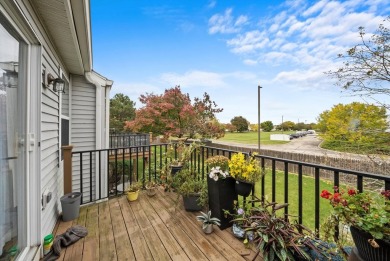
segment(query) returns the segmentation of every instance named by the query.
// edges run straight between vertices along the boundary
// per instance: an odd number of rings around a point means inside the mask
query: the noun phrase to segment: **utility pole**
[[[258,88],[258,152],[260,155],[260,138],[261,140],[260,130],[261,126],[260,125],[260,91],[262,87],[261,87],[259,83]]]

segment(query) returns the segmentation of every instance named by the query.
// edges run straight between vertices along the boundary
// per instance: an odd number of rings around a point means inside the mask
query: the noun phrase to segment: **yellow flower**
[[[237,180],[241,180],[249,182],[256,182],[257,180],[261,175],[261,170],[259,162],[252,156],[247,159],[246,159],[244,154],[240,152],[241,153],[234,154],[229,161],[229,163],[230,175],[237,179]]]

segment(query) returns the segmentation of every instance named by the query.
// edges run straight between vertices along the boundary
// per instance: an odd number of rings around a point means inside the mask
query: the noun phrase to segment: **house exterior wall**
[[[52,88],[46,88],[42,86],[41,80],[44,80],[49,72],[56,77],[60,77],[68,74],[66,69],[51,43],[48,36],[39,21],[39,19],[28,1],[17,1],[5,0],[0,3],[4,15],[9,16],[15,27],[27,40],[29,55],[29,62],[28,66],[30,70],[28,74],[27,93],[34,92],[34,95],[29,95],[26,97],[27,107],[29,114],[27,121],[29,125],[26,132],[34,136],[34,141],[30,146],[28,158],[36,161],[28,163],[27,183],[28,191],[26,195],[28,218],[31,224],[26,229],[30,232],[22,231],[18,232],[30,235],[27,241],[29,246],[36,246],[42,243],[43,236],[50,234],[55,225],[59,213],[58,208],[60,194],[58,190],[61,173],[60,168],[59,137],[60,117],[59,94],[52,91]],[[42,208],[41,201],[41,196],[44,191],[52,192],[52,198],[45,208]],[[45,72],[45,77],[41,76],[43,69]],[[24,256],[24,260],[31,259]],[[32,52],[36,47],[37,51]]]
[[[61,158],[61,119],[69,120],[69,143],[74,145],[74,151],[91,150],[107,147],[108,139],[103,135],[108,128],[108,117],[105,113],[108,107],[109,97],[109,88],[105,88],[106,85],[111,86],[112,82],[99,75],[100,83],[93,82],[85,76],[69,73],[88,73],[82,69],[92,70],[88,61],[88,48],[82,48],[84,60],[74,59],[74,63],[70,62],[71,56],[64,57],[60,54],[67,53],[66,48],[76,45],[76,53],[78,47],[86,45],[83,40],[66,37],[68,47],[53,45],[58,42],[65,44],[61,39],[55,38],[44,24],[43,14],[46,10],[45,5],[54,12],[46,15],[47,20],[56,12],[66,15],[61,16],[62,22],[66,23],[66,29],[72,31],[74,24],[66,14],[70,14],[74,11],[80,12],[89,5],[88,1],[74,3],[82,5],[77,10],[69,10],[74,7],[67,1],[57,1],[39,0],[35,1],[17,0],[0,0],[0,12],[12,25],[28,45],[28,61],[26,91],[27,132],[25,136],[32,139],[27,141],[26,174],[26,189],[22,189],[21,195],[27,200],[25,223],[24,231],[28,247],[39,246],[43,242],[43,237],[52,232],[61,211],[60,198],[63,194],[63,162]],[[56,78],[65,79],[67,83],[66,94],[61,94],[53,91],[53,86],[47,87],[47,76],[50,72]],[[83,186],[84,197],[89,197],[90,183],[86,174],[82,181],[87,185]],[[80,191],[80,177],[74,173],[73,180],[73,191]],[[41,203],[43,193],[51,193],[52,197],[44,208]],[[90,161],[87,157],[83,161],[84,174],[89,171]],[[95,179],[95,159],[92,159],[93,171],[93,183]],[[80,163],[75,161],[75,173],[80,171]],[[82,32],[90,30],[81,24],[78,29]],[[30,256],[24,255],[20,260],[31,260]],[[75,68],[66,68],[65,63],[70,67],[77,63]],[[96,72],[88,72],[95,76]],[[92,191],[93,197],[96,191]]]
[[[71,134],[71,143],[73,146],[73,152],[89,150],[96,150],[96,85],[90,84],[84,76],[72,75],[71,78],[72,85],[71,104],[71,120],[70,124]],[[89,198],[90,196],[90,161],[89,155],[83,155],[82,165],[83,179],[83,185],[82,189],[84,198]],[[73,191],[81,191],[80,184],[80,158],[77,154],[72,157],[73,174],[72,183]],[[92,187],[95,183],[95,171],[93,166],[92,173]],[[92,165],[95,165],[94,153],[92,156]],[[94,198],[94,190],[92,194]]]

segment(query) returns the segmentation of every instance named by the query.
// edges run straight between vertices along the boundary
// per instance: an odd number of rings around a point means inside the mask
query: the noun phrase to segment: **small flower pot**
[[[174,177],[177,173],[178,172],[182,169],[182,166],[181,165],[177,166],[170,165],[172,166],[170,166],[171,168],[171,176]]]
[[[236,180],[235,185],[236,193],[244,197],[248,197],[249,196],[251,192],[253,187],[253,183],[243,182],[245,181],[240,181]]]
[[[213,231],[213,224],[207,224],[206,227],[203,228],[202,226],[202,229],[205,234],[211,234]]]
[[[150,197],[151,197],[155,195],[157,191],[157,187],[146,187],[146,194]]]
[[[134,201],[138,199],[139,191],[139,190],[135,192],[127,192],[127,198],[129,202]]]

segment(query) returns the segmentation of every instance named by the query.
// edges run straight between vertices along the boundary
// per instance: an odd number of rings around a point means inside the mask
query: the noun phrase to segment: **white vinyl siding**
[[[41,192],[48,191],[52,193],[53,198],[42,212],[42,232],[44,235],[50,233],[55,225],[57,219],[58,213],[56,206],[60,197],[58,189],[59,163],[59,141],[60,143],[59,130],[60,121],[59,112],[59,95],[48,88],[40,87],[42,88],[41,107],[41,183]],[[46,68],[47,73],[50,72],[55,76],[54,65],[53,67],[54,62],[50,59],[46,58],[43,63]],[[47,63],[48,59],[51,63]]]
[[[71,113],[72,117],[71,122],[71,143],[74,147],[73,152],[91,150],[96,150],[96,87],[85,79],[85,77],[76,75],[72,75],[72,82]],[[92,194],[93,200],[95,193],[94,187],[95,181],[95,153],[92,154],[92,169],[90,168],[91,164],[89,152],[88,154],[84,153],[83,155],[82,172],[82,182],[83,202],[90,200],[91,188],[90,176],[92,175]],[[81,191],[80,184],[80,156],[77,154],[72,157],[73,172],[72,185],[73,191]]]

